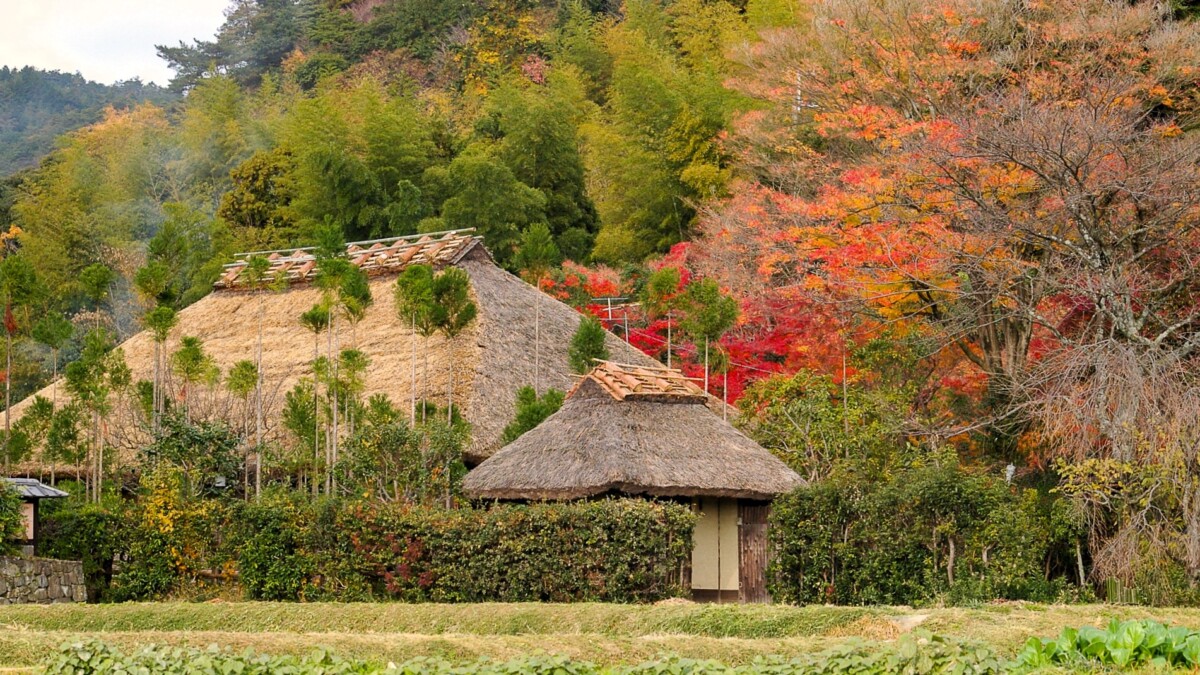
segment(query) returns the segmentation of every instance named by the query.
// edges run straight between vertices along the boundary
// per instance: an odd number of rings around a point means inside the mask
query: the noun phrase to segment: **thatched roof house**
[[[368,273],[374,303],[354,329],[344,325],[339,334],[340,348],[357,347],[371,360],[365,376],[363,398],[383,392],[398,406],[406,410],[413,391],[414,365],[417,395],[444,406],[453,361],[454,400],[473,427],[468,460],[481,461],[499,448],[502,431],[515,414],[515,393],[519,387],[539,381],[541,391],[551,387],[568,390],[574,382],[568,359],[569,342],[581,319],[578,312],[497,266],[477,237],[461,231],[348,244],[349,260]],[[179,312],[179,322],[165,345],[168,354],[177,349],[182,336],[197,336],[223,373],[240,360],[254,360],[261,300],[263,313],[265,402],[268,439],[284,435],[279,420],[285,393],[311,372],[315,336],[301,325],[299,315],[319,301],[320,291],[311,285],[316,265],[309,249],[269,253],[272,265],[267,281],[280,274],[290,282],[283,292],[249,289],[244,276],[245,257],[227,266],[213,293]],[[456,265],[468,274],[479,318],[452,343],[439,334],[428,339],[428,374],[424,341],[397,317],[393,292],[397,275],[410,264]],[[194,417],[237,417],[247,412],[246,405],[219,386],[190,394]],[[109,421],[109,444],[131,452],[147,440],[134,422],[134,401],[121,399]],[[135,379],[151,379],[154,349],[150,333],[142,331],[120,344]],[[607,346],[613,358],[650,365],[657,362],[613,335],[607,335]],[[29,404],[29,399],[13,406],[18,417]],[[177,383],[172,385],[177,397],[184,389]],[[326,350],[326,336],[321,336],[320,349]],[[50,398],[50,386],[38,393]],[[66,396],[59,386],[59,400]]]
[[[659,367],[626,366],[604,361],[578,383],[560,410],[470,472],[464,481],[464,488],[471,497],[501,499],[556,500],[584,498],[612,492],[661,497],[721,497],[765,500],[796,487],[801,478],[781,461],[706,407],[704,392],[678,372]]]
[[[685,499],[691,501],[703,515],[697,526],[691,585],[699,598],[765,600],[766,517],[769,500],[804,483],[802,477],[705,406],[707,396],[680,372],[661,367],[602,362],[578,383],[559,411],[472,470],[464,480],[464,489],[471,497],[512,500],[552,500],[586,498],[611,493]]]

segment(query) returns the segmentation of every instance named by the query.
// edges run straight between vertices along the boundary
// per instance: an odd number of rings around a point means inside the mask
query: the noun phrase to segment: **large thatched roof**
[[[368,265],[374,304],[353,330],[343,321],[338,335],[341,348],[358,347],[371,361],[365,376],[364,397],[383,392],[401,409],[409,409],[415,363],[417,396],[444,405],[453,362],[454,398],[473,428],[468,460],[480,461],[499,448],[502,430],[515,414],[515,392],[521,386],[534,384],[536,372],[540,372],[540,388],[569,389],[576,381],[568,362],[569,342],[580,321],[579,313],[497,266],[477,238],[454,233],[427,239],[422,245],[348,245],[352,260]],[[285,394],[303,377],[310,376],[315,337],[300,324],[299,315],[319,301],[320,291],[299,277],[304,251],[277,256],[273,267],[296,279],[284,292],[246,290],[238,279],[239,266],[230,266],[217,290],[179,313],[179,322],[165,345],[168,354],[177,349],[182,336],[197,336],[223,373],[240,360],[254,360],[260,304],[263,312],[265,401],[268,438],[285,439],[279,420]],[[478,310],[478,320],[452,344],[439,334],[429,338],[427,360],[424,341],[397,317],[394,301],[395,278],[405,265],[428,260],[439,266],[455,265],[468,273]],[[240,425],[250,411],[220,385],[189,394],[194,417],[223,418]],[[120,400],[108,422],[108,443],[130,453],[147,440],[130,400]],[[120,344],[135,379],[151,379],[154,347],[150,334],[142,331]],[[606,336],[612,358],[650,365],[657,362],[613,335]],[[29,404],[30,398],[12,407],[18,417]],[[540,354],[535,355],[535,335],[539,332]],[[56,393],[60,401],[67,397],[61,385]],[[323,353],[328,343],[323,334],[319,345]],[[53,389],[49,387],[38,393],[49,398]],[[178,397],[182,388],[175,382],[172,389]]]
[[[466,494],[479,498],[544,500],[573,499],[613,492],[669,497],[711,496],[767,499],[796,487],[804,481],[794,471],[705,406],[703,392],[679,373],[665,368],[602,363],[578,384],[559,411],[472,470],[463,481]]]

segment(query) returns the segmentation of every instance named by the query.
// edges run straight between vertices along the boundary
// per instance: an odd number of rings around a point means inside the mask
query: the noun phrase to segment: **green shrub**
[[[99,602],[108,599],[112,580],[114,558],[118,551],[118,542],[122,541],[121,518],[104,507],[72,498],[67,500],[55,500],[43,502],[40,526],[39,556],[67,560],[78,560],[82,562],[89,602]]]
[[[1073,557],[1067,555],[1076,534],[1060,511],[1064,503],[1033,490],[1012,488],[999,479],[968,474],[952,462],[908,468],[878,482],[860,480],[854,475],[841,475],[803,487],[777,500],[773,505],[771,536],[776,551],[768,574],[775,600],[793,603],[823,602],[849,604],[917,604],[938,600],[961,604],[1000,598],[1055,602],[1075,592],[1066,575],[1074,573]]]
[[[241,542],[237,560],[239,580],[246,598],[256,600],[291,600],[300,597],[305,581],[313,572],[311,560],[299,551],[302,534],[298,525],[306,504],[290,495],[268,492],[260,502],[248,505],[241,512],[239,538]]]
[[[121,562],[114,573],[111,598],[118,601],[155,599],[166,596],[201,598],[228,584],[238,547],[237,527],[244,501],[225,498],[201,498],[194,496],[195,483],[179,468],[160,465],[158,469],[142,476],[142,494],[137,502],[125,506],[120,513],[122,525],[117,556]]]
[[[532,386],[524,386],[519,389],[516,399],[516,413],[513,420],[504,428],[502,435],[502,443],[507,444],[513,442],[522,435],[534,428],[551,415],[559,410],[564,403],[565,395],[562,391],[551,388],[539,397]]]
[[[17,541],[25,538],[25,523],[22,511],[22,500],[16,488],[5,482],[0,482],[0,553],[10,553],[16,549]]]
[[[586,374],[594,368],[597,360],[607,360],[609,356],[605,341],[607,336],[607,332],[599,321],[593,315],[584,313],[578,327],[571,340],[568,353],[568,359],[573,371],[578,374]]]

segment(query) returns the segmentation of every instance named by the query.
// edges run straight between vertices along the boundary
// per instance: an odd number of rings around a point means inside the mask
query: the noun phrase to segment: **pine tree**
[[[168,306],[158,306],[146,314],[143,318],[143,325],[151,331],[155,347],[154,354],[152,405],[152,427],[154,431],[158,431],[165,402],[163,363],[163,347],[171,331],[178,322],[177,312]]]
[[[477,307],[469,298],[469,278],[466,272],[456,267],[450,267],[437,276],[433,281],[434,322],[446,338],[450,349],[447,406],[447,423],[452,424],[454,365],[456,360],[453,354],[454,341],[463,330],[473,322],[477,314]]]
[[[242,274],[250,288],[258,293],[258,323],[255,365],[256,382],[254,391],[255,401],[255,451],[256,455],[255,474],[255,497],[260,496],[261,490],[262,456],[264,423],[263,414],[263,333],[265,317],[265,297],[263,290],[266,285],[271,264],[265,256],[257,255],[249,258]],[[279,275],[280,279],[286,279],[285,275]]]
[[[604,360],[609,358],[609,353],[606,346],[606,338],[607,332],[596,318],[590,315],[584,315],[571,341],[568,356],[571,367],[577,374],[584,374],[588,372],[594,367],[597,360]]]
[[[191,414],[191,403],[195,395],[194,387],[202,383],[219,383],[220,373],[214,359],[204,351],[202,340],[194,336],[184,336],[180,342],[180,348],[171,356],[171,362],[174,372],[184,381],[184,402],[185,420],[190,422]]]
[[[330,317],[329,309],[319,303],[302,314],[300,318],[301,323],[314,335],[314,344],[312,368],[313,372],[313,460],[312,486],[313,494],[317,494],[318,486],[317,473],[320,462],[320,429],[319,398],[317,390],[317,371],[319,356],[319,342],[320,334],[328,328]]]
[[[234,364],[227,375],[225,384],[230,393],[242,402],[242,428],[239,435],[244,445],[244,440],[248,434],[248,422],[250,402],[250,397],[256,392],[259,381],[259,373],[255,362],[248,360],[240,360]],[[243,481],[244,497],[248,500],[250,496],[249,482],[250,470],[249,466],[250,454],[248,448],[243,457]]]
[[[524,272],[527,279],[532,279],[538,292],[535,298],[535,367],[534,388],[535,392],[540,391],[540,312],[542,283],[551,268],[561,262],[561,255],[554,241],[549,228],[545,223],[534,223],[522,234],[522,242],[516,260],[518,268]]]
[[[61,349],[72,336],[74,332],[74,325],[60,313],[49,313],[36,323],[32,332],[34,339],[51,350],[52,360],[52,395],[51,402],[53,407],[57,409],[58,367],[58,360]]]
[[[707,393],[709,389],[710,355],[710,343],[719,339],[736,322],[739,311],[737,301],[729,296],[724,295],[717,283],[711,279],[703,279],[689,285],[686,292],[687,314],[684,324],[685,331],[695,339],[703,341],[704,362],[705,366],[704,388]]]
[[[427,265],[409,265],[397,280],[395,291],[395,303],[399,316],[404,323],[411,325],[413,332],[412,390],[412,423],[416,423],[416,335],[421,335],[425,342],[425,379],[427,384],[428,372],[428,339],[438,328],[435,319],[434,301],[433,268]],[[423,390],[422,398],[426,397]]]
[[[666,352],[666,363],[668,367],[672,367],[673,354],[673,328],[674,320],[673,313],[680,303],[679,288],[681,281],[681,274],[679,269],[674,267],[664,267],[650,274],[643,290],[641,299],[643,306],[652,318],[664,318],[666,322],[667,333]]]

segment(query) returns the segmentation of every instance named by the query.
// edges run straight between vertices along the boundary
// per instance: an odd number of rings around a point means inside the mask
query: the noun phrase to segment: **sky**
[[[230,0],[0,0],[0,64],[12,67],[32,66],[71,73],[79,72],[87,79],[107,84],[139,77],[144,81],[166,85],[173,73],[155,53],[155,44],[176,45],[182,40],[190,43],[193,38],[210,39],[224,20],[224,11]]]

